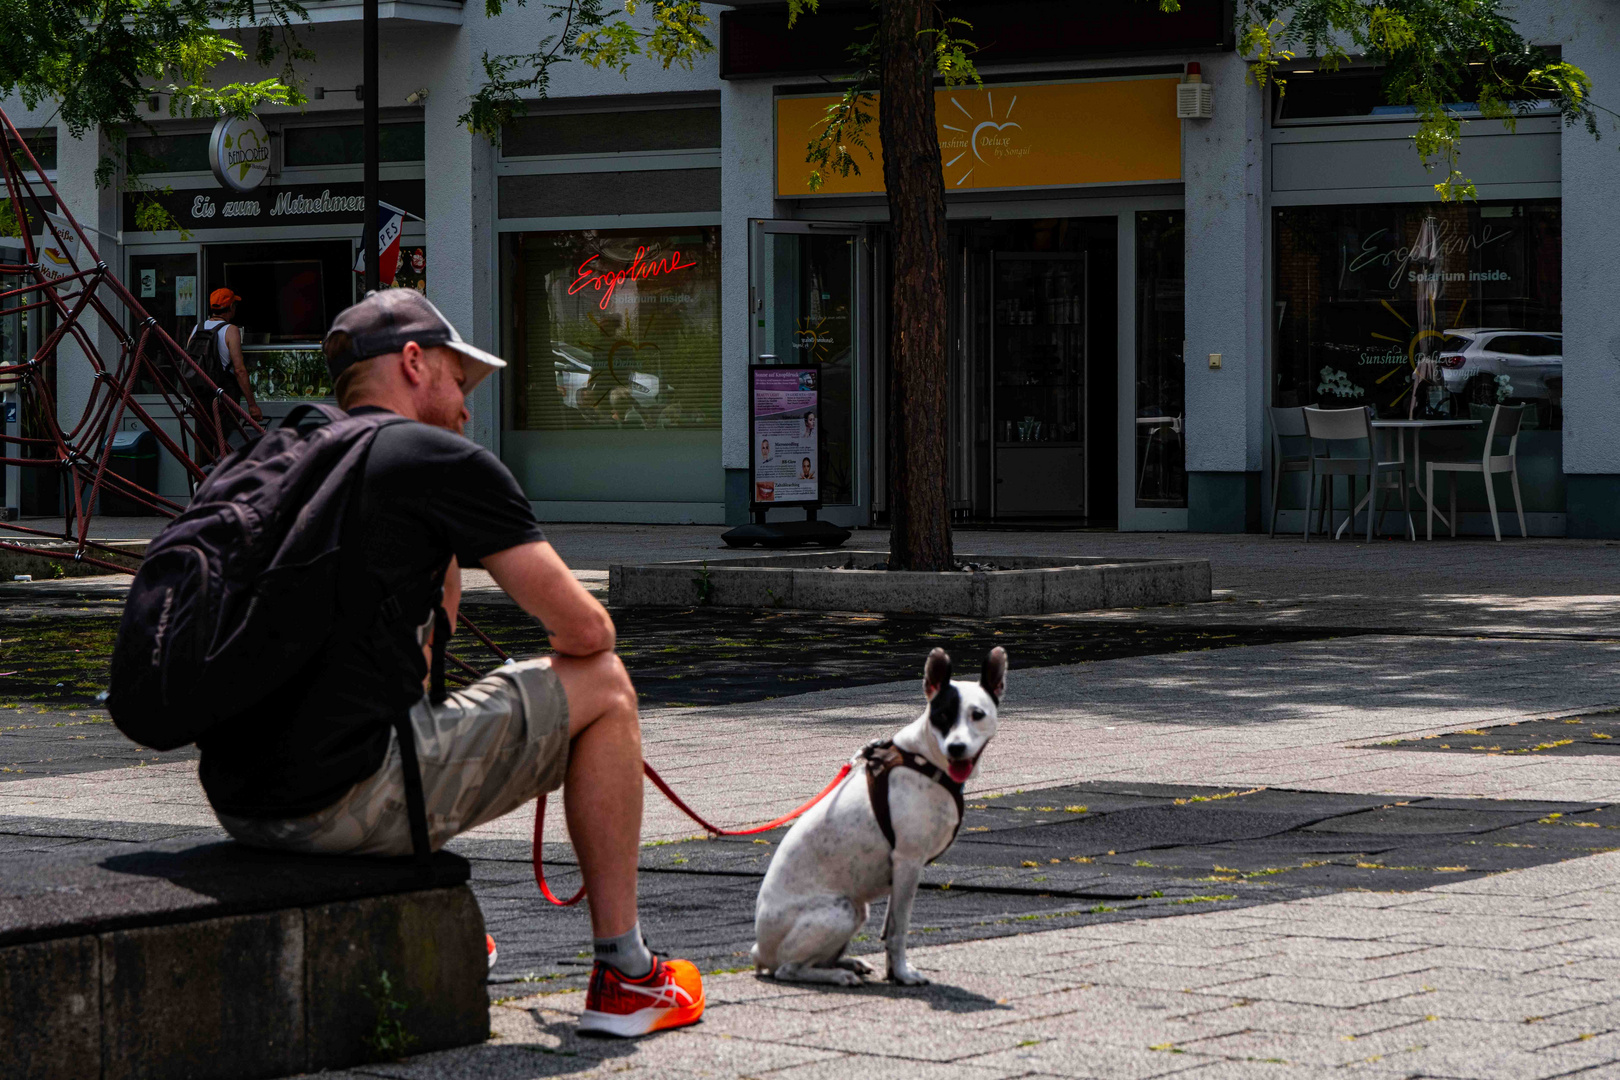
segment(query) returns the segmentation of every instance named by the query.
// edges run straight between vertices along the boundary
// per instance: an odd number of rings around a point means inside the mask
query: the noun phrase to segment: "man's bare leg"
[[[550,659],[567,695],[572,746],[563,795],[569,832],[587,891],[594,937],[607,939],[627,932],[637,923],[637,867],[643,806],[643,780],[640,731],[636,694],[627,673],[616,654],[602,653],[584,658],[555,655]]]

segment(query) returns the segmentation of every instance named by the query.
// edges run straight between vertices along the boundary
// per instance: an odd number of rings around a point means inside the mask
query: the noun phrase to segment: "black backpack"
[[[275,429],[223,459],[193,497],[191,505],[150,543],[128,595],[112,659],[108,709],[120,731],[142,745],[165,751],[194,742],[216,725],[244,712],[295,676],[334,635],[360,633],[381,619],[377,610],[346,610],[338,595],[339,574],[359,569],[343,558],[342,544],[353,523],[366,461],[378,430],[406,419],[387,412],[353,416],[323,403],[297,406]],[[412,844],[418,863],[425,866],[430,855],[424,800],[414,738],[407,713],[393,720],[400,743]],[[444,654],[451,629],[443,606],[435,609],[431,698],[444,701]],[[311,431],[299,424],[313,414],[327,422]]]
[[[223,322],[212,330],[204,330],[200,323],[187,342],[185,352],[197,366],[182,365],[181,375],[184,380],[200,398],[206,400],[212,397],[216,388],[223,388],[229,395],[236,385],[234,371],[228,371],[220,355],[219,347],[223,334],[230,324]],[[216,385],[211,386],[198,374],[196,367]]]
[[[108,708],[119,729],[138,743],[163,751],[194,742],[216,724],[254,706],[306,664],[335,628],[365,613],[339,611],[337,586],[342,540],[372,441],[381,427],[404,419],[386,412],[353,417],[328,405],[304,405],[294,410],[279,427],[225,458],[196,492],[188,509],[150,543],[127,599],[112,659]],[[295,425],[313,411],[330,422],[302,435]]]

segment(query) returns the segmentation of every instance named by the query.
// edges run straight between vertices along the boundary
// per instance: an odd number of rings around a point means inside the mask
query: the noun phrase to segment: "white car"
[[[1547,398],[1552,396],[1546,380],[1562,378],[1562,332],[1534,331],[1510,328],[1458,328],[1445,330],[1438,361],[1446,388],[1454,393],[1461,393],[1469,379],[1477,374],[1507,377],[1512,382],[1511,398]]]

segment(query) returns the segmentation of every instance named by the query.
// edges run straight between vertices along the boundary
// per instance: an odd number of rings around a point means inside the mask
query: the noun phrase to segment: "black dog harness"
[[[886,740],[870,744],[863,749],[869,797],[879,827],[892,850],[896,839],[890,812],[889,795],[890,774],[897,768],[909,768],[936,782],[952,795],[959,815],[950,840],[941,851],[927,861],[931,863],[953,844],[960,830],[964,814],[963,788],[946,773],[920,755],[895,747],[892,741]]]

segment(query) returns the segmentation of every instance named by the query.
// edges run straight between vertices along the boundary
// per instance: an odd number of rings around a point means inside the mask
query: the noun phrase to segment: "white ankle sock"
[[[652,956],[643,939],[638,921],[629,931],[613,937],[594,939],[594,956],[596,961],[606,963],[618,970],[622,974],[633,979],[640,978],[648,974],[653,966]]]

